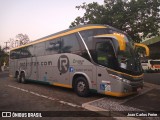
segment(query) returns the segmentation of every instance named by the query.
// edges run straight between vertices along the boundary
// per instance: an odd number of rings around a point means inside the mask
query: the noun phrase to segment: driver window
[[[115,55],[113,46],[112,45],[109,41],[104,41],[106,42],[100,42],[96,43],[96,48],[97,62],[99,64],[105,66],[109,68],[115,69],[118,68],[118,64],[117,64],[118,62]]]

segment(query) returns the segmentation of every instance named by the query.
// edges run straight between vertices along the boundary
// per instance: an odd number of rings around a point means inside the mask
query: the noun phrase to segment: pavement
[[[148,83],[144,83],[144,88],[136,95],[129,96],[124,98],[119,98],[107,97],[97,100],[82,104],[82,106],[86,109],[93,111],[104,111],[104,113],[109,111],[112,117],[119,119],[124,119],[123,115],[124,117],[125,115],[125,119],[139,119],[150,120],[154,119],[155,120],[159,120],[160,118],[159,118],[160,116],[156,117],[138,117],[134,118],[132,117],[126,118],[126,117],[130,112],[139,113],[143,112],[148,114],[149,112],[154,113],[160,115],[160,85],[157,85]]]
[[[8,72],[0,72],[0,111],[6,110],[21,111],[72,111],[69,115],[71,116],[64,119],[69,119],[71,120],[76,118],[72,117],[74,113],[78,118],[80,120],[84,119],[84,116],[91,119],[96,120],[102,119],[113,120],[117,119],[118,120],[140,120],[138,119],[147,120],[160,120],[160,117],[147,117],[143,116],[125,117],[129,114],[133,113],[133,115],[139,113],[143,113],[142,116],[149,113],[156,114],[158,111],[158,116],[160,112],[160,85],[156,84],[157,80],[160,80],[160,74],[149,74],[145,75],[145,80],[144,87],[138,94],[129,96],[128,97],[118,98],[98,94],[94,94],[87,98],[78,97],[72,90],[56,87],[51,86],[32,83],[26,84],[20,84],[16,82],[12,79],[8,78]],[[93,115],[95,117],[89,118],[87,114]],[[87,111],[94,111],[94,114],[89,112]],[[146,80],[154,80],[149,82]],[[77,113],[73,112],[74,111],[78,111]],[[100,116],[96,115],[97,112]],[[113,116],[111,117],[105,117],[107,116]],[[59,118],[54,119],[60,119]]]
[[[0,73],[0,119],[4,120],[1,118],[2,114],[1,113],[6,111],[14,113],[17,112],[21,113],[26,111],[33,112],[38,112],[42,113],[43,118],[27,118],[35,120],[33,119],[53,120],[57,120],[61,119],[68,120],[79,120],[85,120],[83,119],[88,118],[91,120],[104,120],[107,116],[101,115],[103,114],[98,114],[95,112],[90,111],[82,107],[82,104],[91,101],[104,97],[104,96],[97,94],[87,98],[80,97],[75,94],[73,90],[54,86],[41,84],[34,83],[22,84],[17,82],[12,78],[8,78],[8,73],[6,72],[2,72],[4,73]],[[13,120],[22,119],[17,117],[13,118],[12,116],[11,120]],[[108,117],[107,118],[107,120],[116,120],[112,117]]]
[[[160,85],[160,73],[144,73],[144,81],[148,83],[159,85]]]

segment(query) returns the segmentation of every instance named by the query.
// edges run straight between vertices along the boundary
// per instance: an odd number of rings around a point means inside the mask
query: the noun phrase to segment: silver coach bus
[[[146,48],[146,52],[148,55],[148,50],[144,45],[138,44],[134,44],[129,36],[125,33],[117,29],[107,25],[82,25],[74,28],[59,32],[37,40],[25,45],[10,50],[10,77],[14,77],[19,83],[25,83],[29,80],[40,82],[48,83],[52,85],[64,87],[69,88],[73,88],[78,95],[83,97],[88,96],[91,91],[94,91],[103,94],[120,97],[126,96],[137,92],[138,89],[143,87],[143,74],[142,69],[139,58],[135,50],[135,45]]]

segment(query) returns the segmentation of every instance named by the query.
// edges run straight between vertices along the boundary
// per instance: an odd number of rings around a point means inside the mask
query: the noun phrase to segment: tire
[[[75,80],[74,89],[77,95],[81,97],[88,97],[89,95],[89,86],[87,80],[83,77],[77,77]]]
[[[20,75],[16,73],[15,77],[15,81],[20,83],[21,82],[19,76]]]
[[[25,84],[26,83],[25,74],[23,72],[20,77],[20,79],[21,83]]]

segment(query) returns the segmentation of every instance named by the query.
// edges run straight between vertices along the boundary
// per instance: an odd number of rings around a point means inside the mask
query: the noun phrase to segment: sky
[[[97,2],[102,5],[104,0],[0,0],[0,46],[4,46],[5,45],[4,41],[5,42],[9,41],[10,38],[15,38],[16,35],[20,33],[28,35],[31,41],[33,41],[40,38],[69,28],[69,26],[74,20],[77,16],[83,16],[84,12],[84,10],[79,10],[75,8],[75,6],[80,5],[84,2],[88,3]]]

